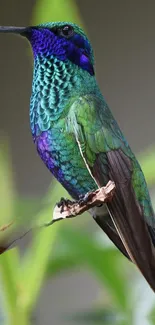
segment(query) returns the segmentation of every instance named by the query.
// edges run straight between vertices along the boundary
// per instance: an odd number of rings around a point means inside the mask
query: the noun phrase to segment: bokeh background
[[[22,325],[35,324],[39,325],[86,324],[99,324],[146,325],[155,323],[155,299],[153,293],[135,267],[124,258],[105,237],[102,232],[88,215],[84,215],[72,220],[62,222],[51,229],[46,229],[22,239],[18,248],[12,249],[0,257],[1,292],[1,319],[0,324],[13,325]],[[138,156],[149,184],[153,202],[155,202],[155,126],[155,98],[154,94],[155,84],[155,2],[151,0],[146,1],[134,0],[127,1],[121,0],[80,0],[76,1],[62,0],[26,0],[0,0],[0,25],[8,25],[25,26],[50,20],[69,20],[78,22],[85,28],[93,46],[96,60],[96,74],[102,92],[128,140],[133,150]],[[6,35],[0,34],[0,137],[1,141],[0,162],[0,219],[1,225],[15,216],[25,220],[26,226],[30,225],[31,216],[34,220],[50,220],[52,216],[52,208],[62,195],[67,195],[54,181],[37,154],[32,141],[29,124],[29,101],[31,92],[32,72],[33,63],[29,44],[23,39],[13,35]]]

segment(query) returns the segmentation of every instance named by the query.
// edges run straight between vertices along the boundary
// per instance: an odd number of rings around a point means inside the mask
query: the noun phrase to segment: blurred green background
[[[92,220],[88,214],[72,220],[67,220],[43,230],[29,234],[19,241],[19,246],[0,256],[0,324],[11,325],[31,325],[93,324],[146,325],[155,324],[155,299],[153,293],[136,268],[121,255]],[[1,25],[25,25],[34,24],[46,21],[65,20],[76,22],[85,28],[92,42],[95,52],[97,77],[103,93],[134,151],[136,152],[145,174],[153,201],[155,204],[155,133],[154,129],[155,113],[155,98],[154,94],[155,78],[154,58],[155,54],[155,24],[154,17],[155,3],[151,1],[145,2],[131,0],[130,2],[106,0],[101,1],[43,0],[34,1],[10,0],[1,0],[0,9]],[[30,48],[25,41],[15,36],[1,35],[0,40],[0,93],[1,99],[0,140],[0,226],[13,219],[24,220],[26,229],[31,227],[31,222],[51,221],[54,204],[63,196],[68,195],[53,179],[38,157],[33,145],[29,128],[28,111],[32,77],[32,62]]]

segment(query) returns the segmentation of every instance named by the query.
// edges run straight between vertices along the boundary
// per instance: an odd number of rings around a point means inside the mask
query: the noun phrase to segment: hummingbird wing
[[[138,267],[154,291],[155,291],[155,250],[154,246],[155,240],[155,218],[144,176],[139,164],[131,150],[120,129],[103,98],[92,95],[87,95],[80,98],[72,105],[68,116],[67,123],[70,132],[74,133],[76,139],[82,156],[89,171],[99,187],[104,186],[110,180],[114,180],[116,187],[116,192],[111,202],[107,204],[107,208],[121,240],[130,258]],[[112,234],[115,245],[120,246]]]

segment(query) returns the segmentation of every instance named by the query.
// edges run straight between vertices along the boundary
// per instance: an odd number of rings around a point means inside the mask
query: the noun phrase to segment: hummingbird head
[[[82,69],[87,71],[90,75],[94,75],[94,57],[92,48],[90,42],[81,28],[75,24],[66,22],[50,22],[52,23],[39,24],[41,25],[26,27],[0,27],[0,32],[9,32],[19,34],[27,38],[31,44],[33,52],[35,58],[39,56],[42,57],[54,57],[61,61],[70,61],[74,64],[78,66]]]

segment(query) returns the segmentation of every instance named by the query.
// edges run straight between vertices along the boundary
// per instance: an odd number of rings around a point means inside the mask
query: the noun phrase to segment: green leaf
[[[24,257],[22,261],[21,272],[21,277],[20,281],[25,284],[21,300],[23,305],[28,309],[32,309],[35,302],[41,286],[44,278],[47,265],[49,257],[52,252],[52,249],[54,249],[54,244],[56,236],[61,225],[61,222],[59,224],[46,228],[40,230],[36,230],[34,233],[33,240],[30,248],[26,252]],[[53,181],[53,188],[51,192],[52,201],[54,202],[54,205],[52,204],[39,213],[37,219],[40,225],[52,219],[52,212],[56,201],[57,201],[56,197],[64,193],[63,188],[58,183]]]
[[[13,182],[12,171],[11,159],[9,153],[7,142],[6,138],[2,138],[0,144],[0,195],[0,226],[8,222],[13,219],[14,209],[14,202],[16,195],[16,194]]]
[[[65,271],[72,270],[70,269],[75,268],[83,263],[79,255],[78,256],[72,252],[66,252],[63,254],[59,253],[55,256],[50,259],[48,263],[46,273],[46,277],[50,277],[56,275]]]
[[[7,144],[6,139],[1,139],[0,162],[0,220],[0,224],[2,225],[6,224],[13,219],[14,213],[14,206],[15,190],[13,184],[13,180],[11,171],[12,167],[10,162],[11,162]],[[5,298],[5,304],[7,307],[7,311],[10,317],[12,317],[14,313],[16,307],[17,297],[17,284],[19,265],[19,258],[17,250],[12,250],[0,256],[0,267],[1,283],[3,291]],[[0,232],[0,241],[3,246],[3,239],[4,241],[5,232]]]
[[[18,250],[16,249],[12,249],[11,251],[5,252],[7,253],[1,255],[0,260],[0,265],[1,283],[3,291],[5,298],[5,305],[7,306],[7,310],[10,315],[11,319],[12,318],[16,308],[17,300],[18,287],[17,285],[19,274],[19,257]]]
[[[79,232],[73,230],[68,224],[68,228],[64,227],[60,229],[60,234],[61,238],[70,245],[70,249],[75,255],[77,259],[79,255],[81,260],[82,258],[83,263],[87,264],[101,282],[104,287],[106,285],[117,304],[123,311],[127,310],[128,300],[128,296],[126,295],[127,287],[123,277],[122,269],[120,269],[120,260],[116,251],[116,250],[105,249],[101,249],[93,239],[93,238],[88,236],[88,234],[83,231]]]
[[[37,5],[34,10],[34,15],[33,15],[35,23],[38,24],[42,22],[59,21],[64,21],[73,22],[78,24],[82,26],[82,20],[81,22],[79,11],[75,1],[71,0],[38,0]]]

